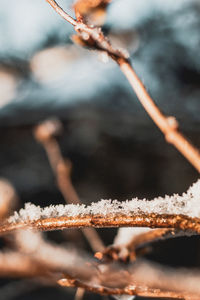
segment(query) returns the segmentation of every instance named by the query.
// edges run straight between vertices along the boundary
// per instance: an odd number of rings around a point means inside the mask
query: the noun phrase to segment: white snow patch
[[[141,227],[121,227],[123,228],[119,228],[116,236],[114,240],[114,245],[116,246],[121,245],[125,245],[129,243],[134,238],[139,235],[153,230],[153,229]]]
[[[129,201],[120,202],[116,200],[102,200],[96,203],[92,203],[91,205],[87,206],[83,204],[81,205],[76,205],[72,204],[66,205],[59,205],[42,208],[33,204],[29,203],[25,203],[25,208],[20,210],[19,212],[15,212],[13,216],[10,217],[8,221],[11,223],[16,222],[36,221],[36,220],[54,217],[60,217],[64,216],[71,217],[89,215],[101,215],[105,217],[111,215],[117,215],[121,214],[129,216],[142,213],[147,214],[151,213],[162,214],[181,214],[186,215],[190,217],[200,217],[200,180],[199,180],[189,188],[187,192],[182,194],[182,196],[175,194],[172,196],[159,197],[149,201],[145,199],[141,200],[135,198]]]

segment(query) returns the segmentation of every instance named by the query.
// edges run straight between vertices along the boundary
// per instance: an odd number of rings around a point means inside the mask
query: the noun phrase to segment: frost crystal
[[[135,198],[129,201],[120,202],[116,200],[102,200],[96,203],[86,206],[84,204],[80,205],[68,204],[70,205],[62,205],[50,206],[45,208],[41,208],[30,203],[25,203],[25,208],[20,210],[19,213],[15,212],[14,215],[9,218],[9,222],[17,222],[36,221],[36,220],[54,217],[60,217],[64,216],[71,217],[89,215],[100,215],[105,216],[112,215],[123,214],[128,216],[141,213],[147,214],[151,213],[162,214],[181,214],[186,215],[192,217],[200,217],[200,179],[193,186],[188,189],[188,191],[181,196],[175,194],[172,196],[159,197],[149,201],[145,199],[141,200]]]

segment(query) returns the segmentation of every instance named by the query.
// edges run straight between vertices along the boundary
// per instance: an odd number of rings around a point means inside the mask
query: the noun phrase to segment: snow
[[[20,210],[19,212],[15,212],[13,216],[10,217],[8,221],[11,223],[14,222],[19,222],[36,221],[40,219],[60,217],[67,216],[65,217],[70,217],[90,215],[101,215],[105,217],[112,215],[125,215],[129,216],[139,214],[147,214],[151,213],[162,214],[179,214],[186,215],[190,217],[200,217],[200,179],[188,189],[188,191],[180,196],[177,193],[171,196],[159,197],[149,201],[145,199],[141,200],[135,198],[129,201],[120,202],[116,200],[102,200],[96,203],[92,203],[91,205],[87,206],[83,204],[81,205],[73,205],[75,204],[50,206],[49,207],[41,208],[30,203],[25,203],[25,208]]]
[[[139,236],[139,235],[153,230],[153,229],[141,227],[121,227],[123,228],[119,228],[119,229],[116,236],[114,240],[114,245],[116,246],[120,245],[125,245],[131,242],[131,240],[137,236]]]
[[[131,300],[135,299],[135,296],[129,295],[112,295],[113,298],[117,300]]]

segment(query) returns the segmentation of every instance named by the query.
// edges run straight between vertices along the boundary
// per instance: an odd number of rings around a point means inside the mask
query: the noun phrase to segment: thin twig
[[[76,291],[76,293],[74,299],[75,300],[82,300],[85,293],[85,289],[84,289],[80,287],[78,287]]]
[[[46,276],[48,271],[45,265],[39,262],[37,262],[28,256],[17,252],[11,251],[10,252],[0,253],[0,276],[3,277],[29,277],[42,276]]]
[[[124,74],[128,80],[136,94],[141,103],[149,115],[158,127],[163,133],[165,137],[166,141],[174,145],[187,160],[200,172],[200,154],[199,150],[194,147],[178,130],[178,125],[176,120],[172,117],[166,117],[158,108],[153,100],[148,93],[143,84],[133,69],[130,63],[122,59],[118,59],[117,61],[119,65],[121,70]]]
[[[74,19],[61,8],[56,2],[57,1],[50,0],[46,0],[53,8],[58,14],[68,22],[74,26],[76,26],[78,22]]]
[[[61,16],[67,21],[73,25],[75,29],[86,44],[92,48],[98,50],[102,50],[106,52],[109,56],[119,64],[120,68],[130,83],[138,98],[141,103],[147,112],[165,136],[166,140],[170,143],[174,145],[187,160],[200,172],[200,154],[198,150],[178,131],[178,127],[177,123],[175,119],[171,117],[166,117],[159,109],[156,105],[153,100],[150,96],[139,78],[136,74],[127,58],[129,56],[122,51],[114,48],[103,34],[100,28],[99,28],[85,24],[81,21],[77,21],[70,17],[67,13],[63,11],[57,3],[53,0],[46,0],[55,10]]]
[[[56,178],[59,189],[65,199],[66,203],[73,204],[82,204],[80,199],[73,185],[71,178],[72,164],[68,159],[64,159],[62,155],[60,147],[55,137],[61,130],[62,124],[57,120],[47,120],[37,125],[34,131],[35,138],[39,141],[44,148],[46,152],[52,169]],[[104,244],[100,237],[94,228],[82,228],[82,232],[88,241],[91,247],[94,252],[99,251],[103,251],[105,248]]]
[[[122,230],[122,235],[128,235],[131,237],[124,244],[123,240],[120,244],[120,241],[115,242],[111,245],[107,247],[104,251],[96,254],[96,257],[100,259],[110,259],[126,261],[134,261],[139,255],[147,253],[143,248],[156,241],[171,238],[173,238],[184,235],[183,231],[172,229],[150,229],[150,227],[148,231],[144,232],[140,231],[138,234],[136,229],[140,229],[138,228],[121,228],[118,230]],[[132,229],[132,234],[126,232],[127,229],[129,230]],[[140,248],[139,253],[137,250]]]

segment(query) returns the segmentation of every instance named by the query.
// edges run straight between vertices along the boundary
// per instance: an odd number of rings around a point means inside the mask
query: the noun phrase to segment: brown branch
[[[168,291],[162,291],[159,289],[148,288],[147,286],[128,286],[124,288],[113,288],[102,286],[98,286],[82,282],[79,280],[71,278],[69,276],[65,276],[68,278],[64,278],[60,280],[58,280],[58,284],[65,287],[80,287],[87,291],[103,295],[134,295],[144,297],[157,297],[177,299],[186,299],[184,293],[180,293]],[[190,299],[194,299],[196,298],[192,298]]]
[[[162,113],[156,105],[153,100],[150,96],[139,78],[136,74],[131,65],[129,61],[127,60],[128,56],[122,51],[114,48],[103,34],[101,29],[93,26],[89,26],[83,23],[82,20],[78,21],[75,20],[62,10],[56,2],[52,0],[46,0],[56,11],[59,14],[66,20],[74,26],[74,28],[78,33],[85,44],[91,48],[98,50],[102,50],[106,52],[109,56],[119,64],[120,68],[130,83],[138,98],[141,103],[147,112],[165,136],[166,140],[170,143],[174,145],[187,160],[200,172],[200,154],[198,150],[178,131],[178,126],[176,121],[173,117],[168,118]]]
[[[122,265],[115,264],[108,265],[104,265],[102,269],[100,264],[99,267],[100,272],[97,278],[93,276],[86,281],[77,276],[76,278],[67,275],[62,279],[58,283],[64,286],[73,286],[85,288],[86,290],[101,294],[109,294],[118,295],[122,294],[143,296],[150,297],[163,297],[183,299],[199,299],[200,291],[199,281],[200,275],[197,271],[182,269],[175,270],[170,268],[164,268],[158,265],[139,260],[130,266],[122,268]]]
[[[168,297],[182,299],[197,299],[200,294],[199,282],[200,274],[191,271],[181,270],[177,271],[170,269],[164,269],[153,264],[141,261],[129,266],[116,263],[114,264],[99,264],[93,259],[80,253],[65,249],[55,245],[45,242],[38,233],[33,233],[24,231],[20,231],[16,240],[20,239],[21,254],[15,252],[13,253],[0,254],[0,276],[34,277],[43,276],[53,281],[62,277],[58,274],[65,272],[65,279],[59,280],[59,284],[63,285],[80,287],[92,292],[103,294],[112,294],[119,295],[121,294],[160,297]],[[33,243],[27,244],[27,237],[30,242],[30,233]]]
[[[46,0],[53,8],[58,14],[68,22],[74,26],[75,26],[79,23],[74,19],[61,8],[56,2],[57,1],[51,0]]]
[[[145,88],[142,82],[136,74],[132,67],[130,63],[122,59],[118,59],[117,61],[122,71],[128,80],[136,94],[141,103],[149,115],[158,127],[163,133],[165,137],[166,141],[174,145],[185,158],[200,172],[200,154],[199,150],[194,147],[178,130],[178,125],[176,120],[172,117],[167,117],[161,112],[152,99]]]
[[[83,41],[88,47],[100,50],[105,51],[112,57],[116,59],[117,58],[122,58],[126,59],[128,58],[128,54],[120,49],[115,49],[104,35],[101,29],[101,28],[88,25],[82,22],[82,20],[78,21],[69,16],[57,3],[56,1],[52,0],[46,0],[53,8],[58,14],[71,24],[73,25],[75,30],[80,36]]]
[[[108,267],[106,273],[98,271],[90,262],[75,254],[65,251],[64,252],[68,258],[64,264],[62,258],[60,260],[57,255],[58,247],[51,246],[47,244],[47,246],[42,245],[42,249],[44,246],[45,252],[41,252],[40,248],[32,253],[21,254],[14,252],[0,253],[0,276],[15,277],[40,277],[49,279],[53,283],[58,277],[58,273],[67,272],[66,279],[59,280],[58,283],[63,286],[68,286],[79,287],[95,293],[106,294],[113,294],[118,295],[122,294],[161,297],[183,298],[184,292],[179,294],[173,291],[163,291],[163,292],[156,288],[149,288],[142,283],[138,283],[134,280],[132,274],[119,268]],[[75,264],[70,263],[69,257],[71,257]],[[124,287],[116,288],[118,283]],[[74,274],[75,278],[68,274]],[[119,278],[123,275],[123,280]],[[118,280],[113,281],[113,277]],[[60,252],[64,250],[60,248]],[[87,272],[85,272],[85,268],[87,268]],[[77,265],[75,261],[79,262]]]
[[[74,299],[75,300],[82,300],[85,293],[85,289],[84,289],[80,287],[78,287],[76,291],[76,293]]]
[[[4,253],[0,253],[0,277],[29,277],[42,276],[46,276],[48,272],[46,266],[38,262],[37,262],[28,256],[17,252],[6,252]]]
[[[18,200],[18,197],[16,192],[14,188],[11,184],[10,182],[3,178],[0,178],[0,200],[1,198],[0,205],[0,220],[1,220],[7,217],[12,211],[14,207],[15,207]]]
[[[153,213],[151,214],[143,214],[123,215],[119,214],[105,215],[100,215],[96,214],[90,215],[78,215],[71,217],[64,216],[39,219],[32,221],[31,220],[12,222],[13,223],[6,222],[0,225],[0,234],[4,234],[13,231],[17,229],[30,228],[39,230],[43,231],[58,230],[69,228],[80,228],[91,227],[98,228],[131,227],[138,227],[161,228],[169,228],[183,230],[188,235],[196,234],[200,234],[200,219],[187,216],[183,215],[177,215],[157,214]]]
[[[34,135],[38,142],[39,141],[44,148],[46,152],[52,169],[56,178],[57,183],[60,191],[65,199],[66,203],[73,204],[82,204],[80,199],[73,185],[71,178],[72,164],[68,159],[64,159],[61,152],[60,148],[55,136],[60,133],[62,126],[59,120],[47,120],[37,125],[34,131]],[[82,228],[82,232],[88,241],[91,247],[94,252],[99,251],[103,251],[105,248],[104,244],[100,237],[94,228]]]
[[[139,234],[133,232],[132,237],[130,234],[130,239],[125,243],[114,243],[108,247],[101,253],[102,252],[97,252],[95,256],[101,260],[107,260],[107,259],[127,261],[135,261],[137,256],[142,254],[142,255],[146,253],[145,247],[154,242],[165,239],[173,238],[184,235],[184,232],[183,232],[179,230],[171,229],[167,229],[163,228],[165,229],[149,229],[149,231],[142,233],[137,233]],[[139,247],[140,251],[138,252]],[[123,230],[123,228],[120,229]],[[123,233],[126,234],[126,232]]]

